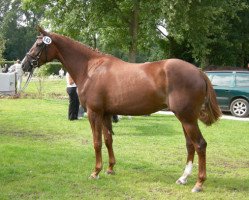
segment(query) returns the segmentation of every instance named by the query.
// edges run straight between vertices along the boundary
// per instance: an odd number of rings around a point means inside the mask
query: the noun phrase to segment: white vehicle
[[[0,94],[9,95],[14,95],[16,92],[16,73],[14,72],[12,73],[0,73]]]

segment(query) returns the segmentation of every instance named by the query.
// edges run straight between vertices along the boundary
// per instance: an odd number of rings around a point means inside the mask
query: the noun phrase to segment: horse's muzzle
[[[22,67],[22,70],[25,72],[31,72],[32,68],[33,68],[30,62],[28,61],[27,56],[25,56],[21,63]]]

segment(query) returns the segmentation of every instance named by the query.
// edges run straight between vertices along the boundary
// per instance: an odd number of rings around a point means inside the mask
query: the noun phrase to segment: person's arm
[[[70,75],[68,74],[70,73],[66,73],[66,79],[68,84],[70,85],[74,84],[74,82]]]
[[[74,84],[74,82],[72,78],[71,77],[71,76],[68,77],[69,83],[70,85]]]
[[[15,70],[15,65],[13,65],[9,67],[8,72],[14,72]]]

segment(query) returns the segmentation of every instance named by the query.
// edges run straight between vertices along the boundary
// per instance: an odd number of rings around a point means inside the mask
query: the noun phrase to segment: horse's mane
[[[97,49],[95,49],[92,47],[84,44],[78,41],[73,39],[66,36],[55,33],[51,33],[52,37],[59,38],[67,42],[72,44],[72,46],[73,46],[77,49],[79,49],[85,52],[87,49],[87,51],[90,50],[89,54],[90,52],[95,53],[103,55],[107,55],[105,53],[101,52]]]

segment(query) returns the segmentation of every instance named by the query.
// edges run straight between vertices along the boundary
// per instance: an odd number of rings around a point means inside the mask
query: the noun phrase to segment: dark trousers
[[[68,115],[68,119],[70,120],[74,120],[78,119],[79,103],[78,95],[76,89],[78,88],[74,87],[67,87],[67,92],[69,96],[69,102]]]

